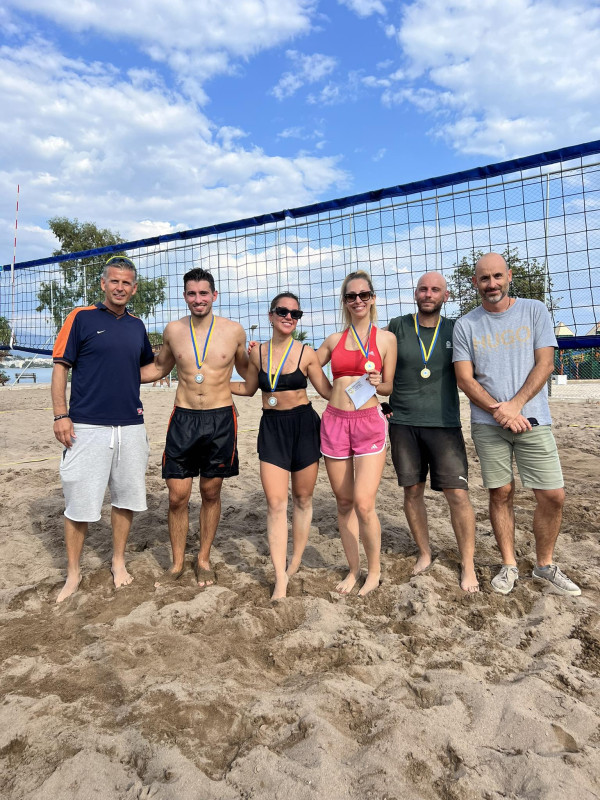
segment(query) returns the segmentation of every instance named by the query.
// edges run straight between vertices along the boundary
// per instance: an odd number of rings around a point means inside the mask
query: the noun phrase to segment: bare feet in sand
[[[461,571],[461,579],[460,583],[461,589],[467,593],[475,593],[479,592],[479,583],[475,572],[474,567],[468,567],[462,566]]]
[[[199,588],[206,588],[215,584],[216,582],[216,574],[208,562],[200,563],[197,559],[194,564],[194,571]]]
[[[336,585],[335,589],[338,593],[342,595],[346,595],[350,594],[356,583],[360,575],[360,572],[356,574],[352,572],[349,572],[345,579]]]
[[[358,593],[359,597],[364,597],[372,591],[380,586],[381,581],[379,572],[375,573],[368,573],[365,581],[363,585],[360,589]]]
[[[431,554],[420,554],[418,557],[416,562],[411,573],[412,576],[416,576],[425,572],[432,566],[433,560]]]
[[[117,562],[113,559],[111,570],[114,582],[114,585],[116,589],[129,585],[134,581],[133,577],[127,570],[124,562]]]
[[[76,592],[81,581],[81,576],[80,571],[72,575],[68,575],[65,583],[62,589],[59,593],[56,599],[56,603],[60,603],[62,602]]]
[[[172,567],[168,570],[164,572],[160,579],[155,582],[154,585],[155,588],[159,588],[173,583],[176,583],[183,574],[185,570],[185,564],[180,567]]]
[[[271,601],[275,601],[283,599],[286,597],[288,582],[289,584],[289,578],[286,572],[280,579],[276,580],[274,589],[273,593],[271,597]]]

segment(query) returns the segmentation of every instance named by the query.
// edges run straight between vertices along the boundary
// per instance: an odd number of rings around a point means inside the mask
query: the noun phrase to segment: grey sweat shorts
[[[147,510],[146,500],[145,477],[149,453],[149,444],[144,425],[113,426],[103,426],[83,424],[73,424],[76,437],[72,447],[64,450],[60,467],[60,474],[66,505],[64,515],[75,522],[94,522],[100,519],[106,487],[110,488],[111,506],[134,511]]]

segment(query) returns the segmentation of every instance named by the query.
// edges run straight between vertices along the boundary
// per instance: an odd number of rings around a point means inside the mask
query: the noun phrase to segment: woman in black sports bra
[[[270,306],[269,319],[273,329],[271,340],[252,349],[245,382],[233,381],[230,386],[233,395],[253,396],[259,387],[262,392],[263,410],[257,443],[260,463],[260,475],[268,506],[267,529],[271,557],[275,571],[275,586],[271,600],[285,598],[289,579],[298,570],[308,538],[312,516],[312,498],[317,476],[320,456],[320,418],[309,401],[306,390],[309,379],[319,394],[329,400],[331,387],[312,348],[291,337],[302,314],[297,297],[290,292],[282,292],[273,299]],[[286,570],[288,532],[287,509],[290,474],[291,478],[293,505],[292,527],[293,549],[292,558]]]

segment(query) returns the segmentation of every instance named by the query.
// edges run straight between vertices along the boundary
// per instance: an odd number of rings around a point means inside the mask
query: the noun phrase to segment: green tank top
[[[393,415],[389,420],[390,424],[400,424],[427,427],[460,427],[460,410],[457,386],[452,361],[453,350],[452,341],[454,321],[442,317],[437,342],[426,365],[432,374],[426,379],[419,375],[424,366],[412,313],[391,320],[387,329],[396,335],[398,346],[398,355],[392,394],[389,401],[393,409]],[[435,329],[420,326],[419,330],[426,352],[430,347]]]

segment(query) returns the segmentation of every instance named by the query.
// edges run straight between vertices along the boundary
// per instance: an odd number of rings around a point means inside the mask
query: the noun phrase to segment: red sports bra
[[[354,351],[345,349],[346,342],[350,329],[348,328],[342,335],[331,356],[331,367],[334,380],[340,377],[353,376],[359,377],[365,374],[365,364],[366,360],[364,354],[359,350]],[[376,334],[377,328],[372,326],[368,350],[369,358],[375,365],[375,371],[382,372],[382,360],[376,345]]]

